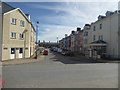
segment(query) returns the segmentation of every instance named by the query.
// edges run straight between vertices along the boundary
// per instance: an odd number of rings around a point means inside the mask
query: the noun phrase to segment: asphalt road
[[[98,63],[82,62],[85,61],[81,58],[74,60],[74,57],[67,57],[54,53],[49,53],[49,55],[44,57],[46,58],[42,61],[34,63],[18,65],[6,66],[2,68],[3,72],[3,78],[5,81],[6,82],[5,85],[6,88],[117,88],[118,86],[118,64],[110,63]]]

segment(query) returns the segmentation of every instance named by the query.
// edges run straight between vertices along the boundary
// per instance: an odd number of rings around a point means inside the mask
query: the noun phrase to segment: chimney
[[[81,31],[81,28],[77,28],[77,31]]]
[[[106,14],[107,17],[113,15],[114,13],[115,12],[107,11]]]
[[[65,37],[67,37],[67,34],[65,34]]]
[[[89,29],[90,28],[90,24],[85,24],[84,29]]]
[[[101,20],[105,18],[106,16],[99,15],[98,18],[98,20]]]
[[[30,15],[29,14],[25,14],[29,20],[30,20]]]
[[[73,34],[75,34],[75,31],[70,32]]]

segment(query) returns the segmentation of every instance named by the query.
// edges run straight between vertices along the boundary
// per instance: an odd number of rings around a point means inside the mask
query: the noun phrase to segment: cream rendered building
[[[89,44],[90,46],[91,38],[91,32],[90,25],[89,24],[85,24],[84,28],[83,29],[83,53],[86,54],[90,47]]]
[[[31,57],[34,53],[35,47],[35,30],[31,22],[30,23],[30,19],[29,15],[25,15],[21,10],[22,9],[17,8],[16,9],[10,10],[7,12],[3,13],[3,20],[2,41],[2,60],[6,60],[20,58],[27,58]]]
[[[107,11],[106,14],[106,16],[101,16],[101,15],[99,16],[97,21],[91,24],[91,39],[90,37],[91,41],[90,46],[92,49],[96,49],[99,54],[105,54],[109,57],[116,58],[120,58],[120,12],[118,11],[113,12]]]

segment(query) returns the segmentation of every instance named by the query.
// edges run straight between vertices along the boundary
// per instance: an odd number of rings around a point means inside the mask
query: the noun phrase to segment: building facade
[[[97,52],[97,54],[102,55],[100,54],[105,54],[110,57],[113,58],[120,58],[120,34],[119,35],[120,31],[120,24],[119,19],[120,21],[119,17],[120,19],[120,12],[118,11],[113,12],[107,11],[105,16],[101,16],[101,15],[99,16],[97,21],[91,24],[91,33],[92,31],[91,37],[91,41],[90,46],[91,48],[96,50]]]
[[[27,13],[27,15],[23,13],[21,9],[17,8],[14,9],[10,10],[12,9],[8,10],[3,10],[3,15],[2,13],[3,19],[2,24],[3,22],[2,28],[3,26],[2,31],[2,60],[14,59],[19,58],[27,58],[31,57],[34,53],[35,49],[35,30],[31,22],[30,21],[30,17]],[[6,4],[4,7],[8,6],[10,6]]]
[[[90,25],[89,24],[85,24],[84,28],[83,29],[83,54],[87,55],[88,53],[89,48],[90,50],[91,37],[91,32]]]

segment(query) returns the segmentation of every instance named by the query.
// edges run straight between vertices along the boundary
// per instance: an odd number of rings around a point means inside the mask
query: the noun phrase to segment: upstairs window
[[[11,33],[11,38],[15,39],[16,37],[16,33],[12,32]]]
[[[100,29],[102,29],[102,24],[100,24]]]
[[[20,26],[24,27],[24,23],[25,24],[23,20],[20,21]]]
[[[96,40],[96,36],[94,34],[93,39],[94,42]]]
[[[88,36],[88,32],[84,32],[84,36]]]
[[[17,19],[13,18],[12,17],[11,24],[12,24],[16,25],[17,21]]]
[[[93,31],[97,30],[96,29],[95,25],[93,28]]]
[[[21,34],[19,35],[20,39],[23,39],[25,37],[23,36],[25,35]]]

